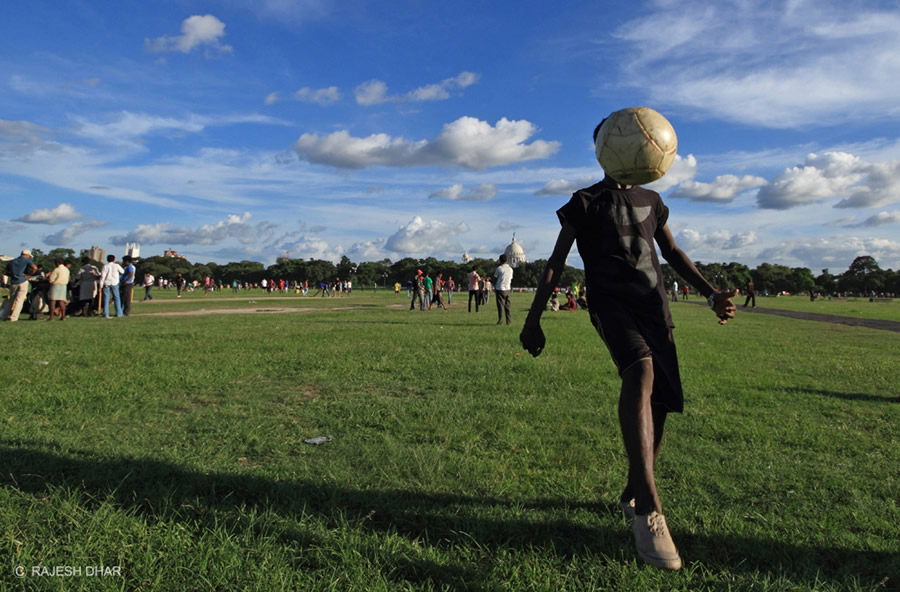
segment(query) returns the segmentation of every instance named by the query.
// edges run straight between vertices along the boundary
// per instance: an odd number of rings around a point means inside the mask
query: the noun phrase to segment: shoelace
[[[655,512],[648,518],[648,527],[651,532],[656,536],[664,536],[666,531],[665,528],[665,524],[664,520],[662,516]]]

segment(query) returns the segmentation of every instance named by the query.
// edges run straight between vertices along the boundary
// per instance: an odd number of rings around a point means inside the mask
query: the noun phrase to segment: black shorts
[[[649,358],[653,363],[654,376],[653,391],[651,400],[653,404],[660,404],[673,412],[683,412],[683,395],[676,351],[672,329],[661,320],[640,315],[615,299],[609,298],[591,298],[589,312],[591,321],[605,343],[620,374],[639,361]]]

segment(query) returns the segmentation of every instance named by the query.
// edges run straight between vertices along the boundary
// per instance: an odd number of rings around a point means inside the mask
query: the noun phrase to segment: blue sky
[[[559,227],[554,213],[576,189],[602,178],[590,140],[594,125],[612,111],[632,105],[652,106],[668,117],[679,135],[679,156],[667,176],[652,185],[671,208],[669,224],[680,246],[695,260],[776,263],[842,272],[857,255],[873,255],[883,267],[900,268],[900,10],[896,2],[844,1],[661,0],[629,3],[572,0],[568,2],[496,1],[239,0],[65,1],[4,2],[0,38],[0,253],[16,255],[23,247],[79,249],[95,245],[120,254],[126,242],[138,242],[145,257],[171,248],[198,262],[250,259],[270,263],[279,255],[360,261],[432,256],[458,261],[463,253],[494,258],[515,235],[530,259],[547,258]],[[574,250],[568,262],[581,266]]]

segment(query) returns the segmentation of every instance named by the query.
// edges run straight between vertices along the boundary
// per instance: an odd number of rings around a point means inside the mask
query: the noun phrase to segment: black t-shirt
[[[659,261],[654,244],[654,236],[666,223],[669,212],[658,193],[638,186],[622,189],[604,181],[576,192],[568,203],[557,211],[560,222],[572,226],[576,234],[576,246],[585,266],[588,300],[591,307],[602,306],[601,298],[615,298],[635,314],[664,322],[670,327],[674,326],[670,315]]]

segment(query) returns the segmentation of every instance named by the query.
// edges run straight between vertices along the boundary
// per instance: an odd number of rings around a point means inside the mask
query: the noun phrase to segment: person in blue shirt
[[[37,273],[37,268],[32,260],[32,252],[28,249],[24,249],[19,256],[11,261],[7,266],[7,272],[10,278],[9,296],[12,303],[10,315],[8,321],[13,322],[17,322],[29,290],[28,278]]]

